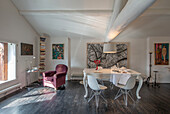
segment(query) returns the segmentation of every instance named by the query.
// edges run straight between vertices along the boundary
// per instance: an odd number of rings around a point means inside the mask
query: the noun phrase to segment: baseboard
[[[10,93],[5,95],[0,98],[0,102],[3,102],[1,101],[5,100],[10,97],[17,94],[23,90],[24,88],[20,89],[17,89]]]
[[[71,80],[83,80],[83,76],[78,75],[80,76],[74,75],[72,77],[71,75]]]

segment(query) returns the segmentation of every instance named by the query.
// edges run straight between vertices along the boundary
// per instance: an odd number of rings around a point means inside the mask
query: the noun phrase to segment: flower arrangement
[[[99,60],[94,60],[94,62],[96,65],[96,70],[98,70],[98,65],[99,65],[101,61]]]

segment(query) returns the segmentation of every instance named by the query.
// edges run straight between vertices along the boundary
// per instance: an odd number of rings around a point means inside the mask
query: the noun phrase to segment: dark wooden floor
[[[119,88],[114,87],[114,89],[110,89],[110,87],[104,92],[105,98],[106,98],[108,102],[108,106],[107,107],[102,103],[99,104],[99,109],[96,109],[94,99],[88,104],[86,99],[84,99],[84,87],[77,81],[68,81],[66,85],[66,89],[64,90],[59,90],[55,93],[53,89],[45,87],[37,87],[30,91],[24,90],[13,96],[1,102],[0,103],[0,113],[3,114],[96,114],[150,114],[170,114],[170,84],[162,84],[161,83],[160,88],[155,88],[149,87],[149,88],[144,84],[140,92],[142,99],[138,100],[136,100],[136,96],[134,95],[135,99],[136,102],[134,104],[129,98],[128,102],[128,104],[127,108],[124,104],[123,97],[121,97],[116,100],[114,100],[115,94],[117,93],[118,89]],[[105,82],[106,85],[109,86],[109,82]],[[134,88],[133,93],[135,94],[136,88]]]

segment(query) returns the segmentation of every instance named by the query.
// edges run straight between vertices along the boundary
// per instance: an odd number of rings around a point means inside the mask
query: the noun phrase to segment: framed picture
[[[155,49],[155,65],[169,65],[169,43],[155,43],[155,47],[154,45]]]
[[[87,43],[87,68],[95,68],[96,66],[95,62],[96,60],[100,60],[101,61],[99,65],[100,66],[104,68],[110,68],[115,65],[119,64],[119,67],[127,67],[127,68],[129,67],[128,62],[128,51],[129,43],[121,42],[116,42],[117,53],[103,53],[103,47],[104,43]]]
[[[31,44],[21,43],[21,55],[33,55],[33,45]]]
[[[64,44],[52,44],[52,59],[64,59]]]

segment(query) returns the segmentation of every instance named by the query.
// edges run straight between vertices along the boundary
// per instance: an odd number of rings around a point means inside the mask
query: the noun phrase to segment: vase
[[[96,70],[98,70],[98,65],[96,65]]]

